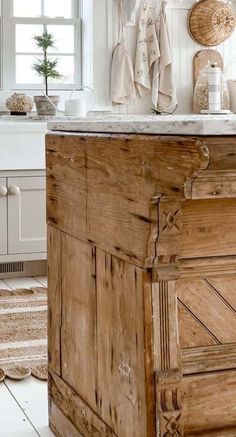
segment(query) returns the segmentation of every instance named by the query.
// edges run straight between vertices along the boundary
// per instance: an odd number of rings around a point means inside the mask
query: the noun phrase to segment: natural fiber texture
[[[47,376],[47,289],[42,287],[27,289],[20,289],[12,291],[4,290],[0,290],[0,381],[7,377],[14,379],[23,379],[31,374],[40,379],[46,380]]]
[[[216,46],[222,43],[227,39],[228,39],[235,29],[236,21],[235,13],[230,5],[218,0],[202,0],[194,4],[190,12],[189,19],[189,31],[192,38],[198,43],[205,46]]]

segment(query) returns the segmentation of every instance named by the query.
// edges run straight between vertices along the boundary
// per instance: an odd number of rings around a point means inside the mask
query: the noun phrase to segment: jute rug
[[[19,289],[12,291],[4,290],[0,290],[0,381],[3,381],[6,376],[12,379],[23,379],[31,374],[36,377],[43,380],[47,379],[47,289],[42,287],[27,289]]]

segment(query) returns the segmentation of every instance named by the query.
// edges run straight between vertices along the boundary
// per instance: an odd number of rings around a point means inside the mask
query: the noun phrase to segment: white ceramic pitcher
[[[88,113],[89,112],[95,107],[96,103],[96,95],[95,91],[91,88],[87,86],[81,86],[79,90],[74,90],[73,90],[71,94],[70,99],[65,101],[65,115],[68,116],[82,117],[86,117]],[[88,106],[86,90],[90,90],[93,94],[94,98],[93,99],[93,103]],[[77,98],[72,99],[72,97],[76,91],[80,92],[79,93],[79,97]]]

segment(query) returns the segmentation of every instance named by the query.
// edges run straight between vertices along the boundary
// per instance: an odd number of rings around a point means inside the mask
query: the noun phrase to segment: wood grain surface
[[[176,437],[191,436],[213,437],[236,436],[236,242],[236,137],[188,137],[144,135],[79,134],[49,133],[47,137],[47,204],[49,255],[49,370],[50,424],[57,437]]]

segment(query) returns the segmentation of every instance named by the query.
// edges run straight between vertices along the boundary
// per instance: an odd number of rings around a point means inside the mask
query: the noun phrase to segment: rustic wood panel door
[[[45,193],[46,187],[46,182],[44,177],[15,177],[11,178],[8,178],[8,250],[9,254],[40,252],[46,252],[46,197]]]
[[[222,276],[208,276],[200,278],[185,279],[177,282],[179,333],[180,344],[182,351],[182,368],[183,378],[182,382],[183,396],[183,413],[184,431],[186,436],[198,434],[204,436],[211,432],[215,435],[228,435],[226,430],[236,433],[235,409],[236,395],[236,283],[236,276]]]

